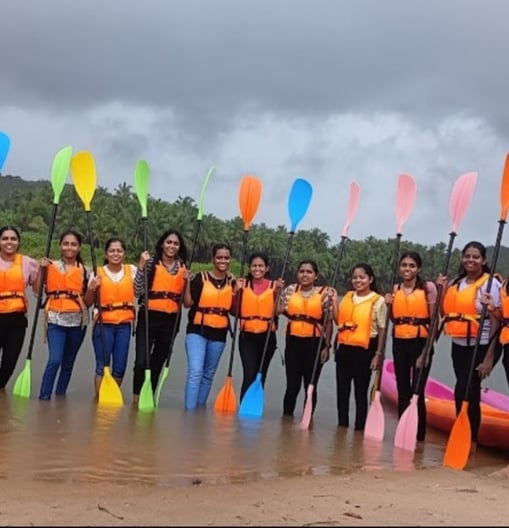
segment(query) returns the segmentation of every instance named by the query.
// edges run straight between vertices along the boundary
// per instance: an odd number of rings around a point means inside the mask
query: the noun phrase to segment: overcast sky
[[[198,199],[203,177],[212,164],[215,168],[206,197],[205,210],[223,219],[238,215],[238,187],[243,174],[257,174],[264,183],[262,201],[255,222],[288,226],[287,197],[295,178],[309,179],[314,190],[311,206],[299,229],[318,228],[328,233],[336,244],[343,226],[350,183],[357,180],[361,187],[360,207],[349,232],[352,239],[394,237],[396,184],[400,173],[412,174],[418,186],[415,207],[404,228],[404,237],[427,245],[447,240],[451,224],[448,202],[454,180],[467,171],[480,173],[474,198],[459,229],[458,247],[472,239],[494,244],[500,208],[500,180],[509,143],[509,2],[455,0],[400,1],[284,0],[136,0],[13,0],[1,3],[2,43],[0,50],[0,128],[11,136],[12,146],[3,171],[31,180],[48,179],[54,154],[66,144],[77,150],[90,150],[95,156],[99,184],[113,190],[121,182],[132,184],[136,161],[144,157],[151,167],[150,195],[173,202],[180,194]]]

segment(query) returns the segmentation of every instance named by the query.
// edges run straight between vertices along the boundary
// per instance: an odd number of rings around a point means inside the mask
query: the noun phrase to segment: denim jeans
[[[49,400],[52,394],[55,380],[58,371],[60,371],[55,394],[60,395],[65,394],[70,381],[74,363],[79,349],[83,341],[87,327],[66,327],[49,323],[47,333],[48,338],[49,358],[42,378],[39,399]]]
[[[211,341],[198,334],[191,333],[186,335],[186,339],[185,344],[188,363],[188,369],[185,390],[185,406],[186,410],[191,410],[201,406],[205,406],[212,386],[213,378],[215,373],[225,346],[225,342],[221,341]]]
[[[130,323],[122,323],[120,324],[103,324],[104,339],[107,353],[106,355],[109,367],[111,365],[112,376],[119,380],[123,379],[125,372],[127,363],[131,332],[132,327]],[[96,370],[95,372],[97,376],[103,376],[104,370],[104,355],[102,343],[100,324],[96,323],[94,327],[92,338],[96,360]]]

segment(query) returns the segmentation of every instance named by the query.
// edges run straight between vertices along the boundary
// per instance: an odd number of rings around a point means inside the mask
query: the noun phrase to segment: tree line
[[[7,175],[0,178],[0,225],[12,224],[22,232],[22,252],[39,259],[44,254],[53,209],[53,192],[49,181],[25,181],[21,177]],[[112,236],[118,236],[126,242],[128,262],[136,263],[143,248],[143,238],[139,203],[131,185],[123,183],[112,191],[99,186],[92,202],[93,240],[99,263],[102,259],[104,243]],[[394,242],[394,238],[380,239],[370,236],[362,240],[347,240],[336,284],[339,291],[344,291],[350,287],[349,276],[352,268],[356,262],[367,262],[374,268],[380,289],[385,292],[389,289]],[[181,231],[189,248],[192,242],[198,208],[193,198],[179,196],[173,203],[148,196],[149,217],[147,221],[149,248],[151,253],[160,234],[171,227]],[[194,252],[193,270],[204,269],[210,262],[212,245],[217,242],[227,242],[232,246],[234,258],[232,273],[239,274],[243,237],[243,221],[239,216],[223,221],[210,213],[203,216],[201,229]],[[285,280],[292,280],[297,262],[312,257],[319,266],[321,283],[329,284],[334,272],[339,246],[331,242],[329,235],[317,228],[298,230],[294,236]],[[51,255],[58,256],[58,234],[71,227],[83,234],[84,244],[82,253],[85,262],[91,263],[85,214],[80,200],[71,184],[67,184],[63,191],[59,205]],[[276,277],[281,271],[289,237],[288,229],[282,225],[272,228],[263,223],[253,223],[248,236],[248,251],[264,251],[271,257],[271,274]],[[410,250],[417,251],[423,258],[423,277],[434,280],[443,267],[447,243],[441,242],[428,246],[402,239],[401,251]],[[503,276],[509,275],[509,248],[501,247],[497,269]],[[458,269],[461,249],[455,248],[452,254],[450,268],[452,275]]]

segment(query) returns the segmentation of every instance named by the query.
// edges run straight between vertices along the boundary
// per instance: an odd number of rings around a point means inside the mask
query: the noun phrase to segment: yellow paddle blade
[[[232,376],[228,376],[225,383],[218,395],[215,402],[214,409],[217,412],[229,412],[234,413],[237,409],[237,403],[234,389],[232,381],[233,380]]]
[[[123,404],[123,396],[120,387],[112,376],[109,367],[104,367],[102,380],[100,385],[98,402],[100,406],[116,406],[121,407]]]
[[[471,428],[468,416],[468,401],[463,401],[461,409],[452,428],[448,441],[443,461],[443,465],[452,469],[463,470],[467,463],[471,447]]]
[[[501,220],[505,220],[507,216],[509,208],[509,152],[506,156],[501,186]]]
[[[241,185],[239,191],[239,207],[242,218],[244,222],[244,230],[248,231],[258,209],[261,197],[262,187],[261,181],[256,176],[247,175],[242,178]]]
[[[73,156],[71,162],[71,174],[75,189],[83,204],[85,211],[91,211],[91,204],[97,185],[97,179],[94,159],[91,153],[87,151],[80,151]]]

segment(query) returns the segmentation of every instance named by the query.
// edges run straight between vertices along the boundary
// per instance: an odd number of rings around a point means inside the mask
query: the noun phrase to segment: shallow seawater
[[[293,421],[281,417],[284,388],[284,368],[278,352],[274,357],[265,389],[265,409],[261,419],[218,414],[212,409],[214,400],[225,381],[230,349],[228,342],[214,382],[209,402],[211,408],[192,412],[183,412],[183,398],[186,364],[182,334],[178,338],[159,408],[152,414],[139,413],[131,404],[131,394],[133,351],[130,356],[129,369],[122,387],[126,404],[120,409],[101,408],[93,401],[93,353],[88,334],[76,364],[68,395],[43,403],[36,398],[47,355],[46,348],[40,340],[35,349],[32,365],[32,395],[30,400],[20,400],[12,396],[12,384],[24,365],[25,357],[21,357],[16,371],[5,393],[0,393],[0,478],[71,482],[143,483],[164,486],[182,486],[198,482],[219,483],[304,475],[339,475],[358,470],[393,469],[397,471],[411,471],[441,465],[447,436],[429,428],[427,442],[413,454],[393,449],[393,436],[397,421],[395,407],[383,401],[386,434],[383,443],[364,441],[361,433],[336,427],[334,364],[331,360],[324,368],[318,387],[318,404],[310,430],[299,429],[302,407],[302,394]],[[508,455],[481,448],[468,469],[479,473],[490,472],[508,463]],[[449,356],[445,353],[434,364],[432,375],[448,383],[452,374]],[[241,376],[240,359],[236,354],[233,374],[235,390],[240,391]],[[505,391],[502,374],[497,374],[493,388]]]

